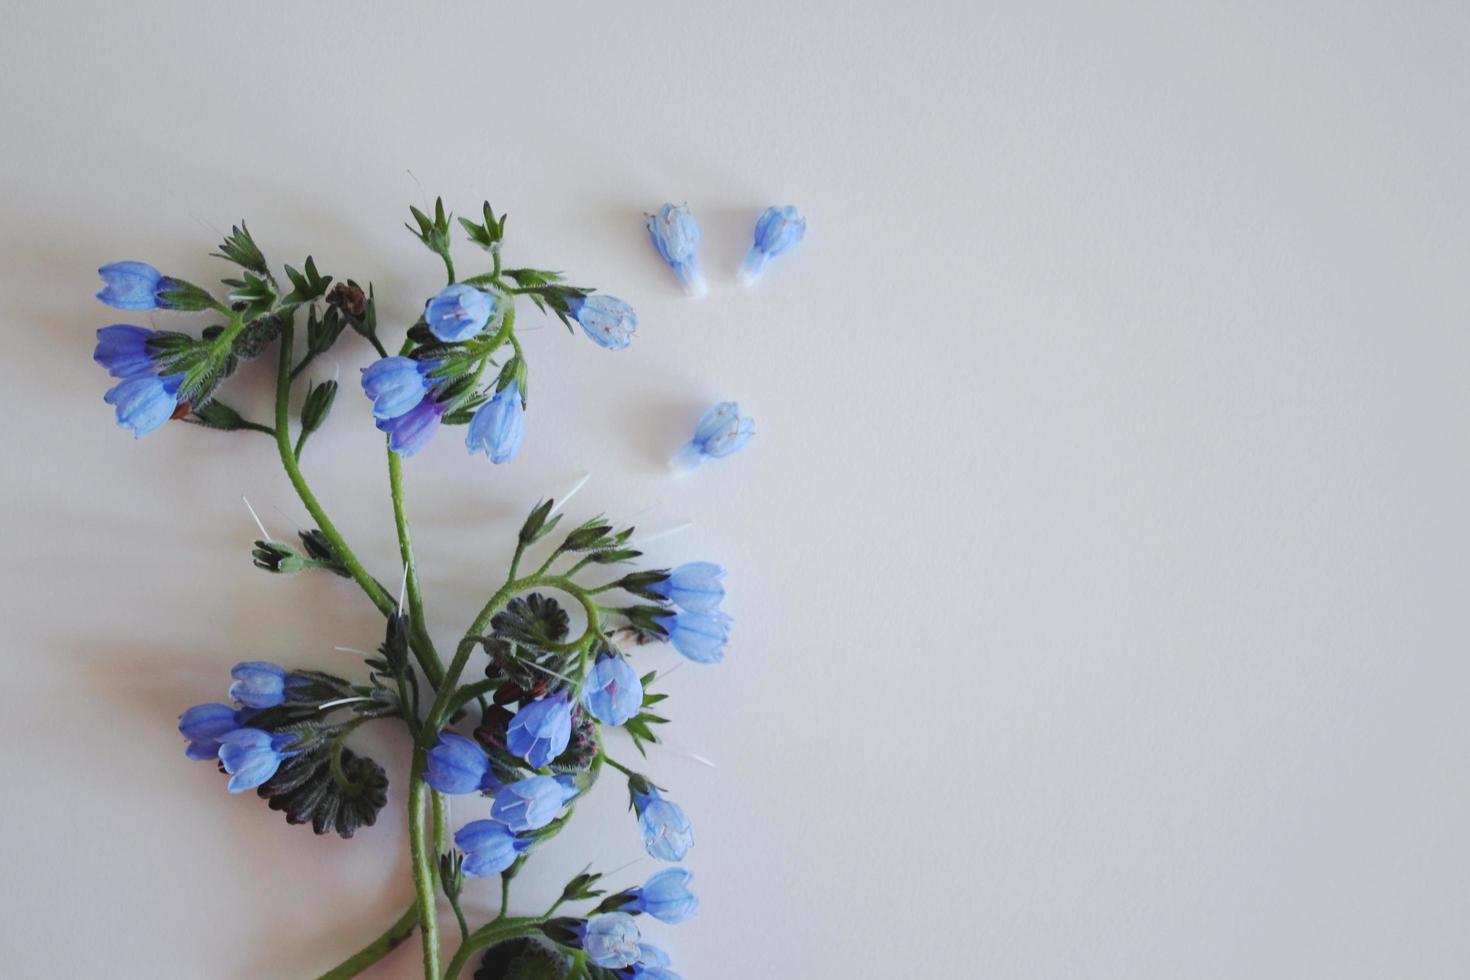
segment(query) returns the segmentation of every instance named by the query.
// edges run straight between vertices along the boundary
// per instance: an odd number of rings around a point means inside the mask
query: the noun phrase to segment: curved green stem
[[[425,751],[420,747],[415,750],[411,768],[408,806],[409,828],[413,874],[417,898],[418,922],[421,929],[423,960],[426,980],[431,980],[439,975],[439,963],[440,959],[435,876],[435,864],[430,856],[425,826],[425,799],[428,788],[423,779]]]
[[[401,559],[406,572],[406,587],[410,616],[410,631],[416,642],[413,646],[418,661],[432,687],[436,687],[443,681],[443,666],[428,635],[418,574],[404,502],[402,470],[402,463],[400,455],[388,447],[387,451],[390,486]]]
[[[461,945],[450,962],[443,980],[456,980],[476,950],[509,939],[537,935],[539,922],[543,921],[542,917],[522,917],[497,920],[475,931]]]
[[[380,960],[408,938],[417,924],[417,903],[409,906],[385,932],[337,966],[320,975],[316,980],[348,980]]]

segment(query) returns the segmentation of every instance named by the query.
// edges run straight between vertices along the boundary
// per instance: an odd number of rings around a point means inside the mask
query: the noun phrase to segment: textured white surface
[[[289,977],[311,975],[379,931],[409,896],[399,791],[378,827],[350,842],[314,839],[182,757],[174,715],[219,694],[229,664],[254,656],[354,671],[335,645],[374,645],[381,621],[348,582],[274,578],[251,569],[245,493],[278,535],[304,519],[265,439],[172,427],[135,444],[110,422],[91,332],[122,317],[91,301],[98,264],[135,257],[201,282],[226,272],[205,254],[242,215],[277,264],[313,253],[324,271],[375,281],[391,334],[441,282],[439,265],[400,228],[408,203],[508,209],[511,260],[560,268],[634,302],[643,322],[632,350],[608,354],[553,323],[526,335],[534,395],[524,454],[507,468],[468,458],[450,432],[407,467],[434,634],[447,646],[504,570],[510,533],[535,499],[594,473],[570,510],[694,528],[652,547],[657,560],[711,557],[728,563],[738,638],[723,668],[686,667],[670,679],[673,747],[713,758],[715,771],[655,749],[647,767],[693,814],[701,919],[650,931],[689,977],[1451,977],[1470,971],[1465,599],[1470,562],[1467,54],[1470,11],[1464,4],[881,4],[140,4],[8,4],[0,47],[6,436],[3,972],[12,977]],[[398,580],[379,442],[354,384],[366,351],[344,342],[338,360],[347,391],[305,463],[323,501],[379,576]],[[517,887],[516,907],[534,910],[591,857],[608,869],[641,856],[621,788],[609,781]],[[699,409],[717,397],[739,397],[761,429],[748,452],[676,483],[661,468]],[[703,221],[710,296],[688,303],[644,239],[639,216],[667,199],[690,202]],[[811,215],[811,236],[750,292],[732,281],[759,209],[790,201]],[[267,368],[257,364],[232,385],[232,399],[264,409]],[[416,953],[403,949],[370,976],[416,977]],[[401,767],[401,738],[370,736]]]

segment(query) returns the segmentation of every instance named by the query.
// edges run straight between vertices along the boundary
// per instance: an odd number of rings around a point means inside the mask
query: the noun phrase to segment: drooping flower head
[[[218,753],[220,760],[231,777],[227,787],[230,793],[238,793],[258,786],[270,779],[276,772],[284,759],[294,754],[288,750],[297,737],[292,733],[275,734],[259,729],[244,727],[218,736],[220,747]]]
[[[655,621],[668,632],[670,641],[678,652],[688,659],[702,664],[714,664],[723,661],[733,619],[728,614],[716,610],[705,613],[682,611],[655,617]]]
[[[640,955],[638,927],[630,915],[620,912],[609,912],[594,915],[588,919],[583,929],[581,943],[589,958],[595,965],[609,969],[624,969],[636,963]]]
[[[157,294],[165,278],[161,272],[147,263],[136,261],[119,261],[102,266],[97,272],[104,282],[104,288],[96,294],[97,299],[108,305],[125,310],[148,310],[156,308],[160,305]]]
[[[136,439],[157,429],[174,416],[179,407],[177,396],[183,379],[182,374],[160,377],[151,373],[123,379],[104,395],[104,401],[114,406],[117,425],[133,430]]]
[[[523,443],[525,428],[523,403],[518,386],[513,380],[509,385],[476,410],[468,426],[466,445],[471,454],[483,451],[495,465],[508,461],[517,454]]]
[[[429,786],[439,792],[451,795],[459,795],[495,789],[499,786],[492,773],[489,759],[484,750],[473,740],[451,732],[441,732],[438,742],[427,752],[427,763],[424,779]]]
[[[376,419],[394,419],[418,406],[430,390],[428,375],[438,364],[434,361],[419,361],[403,356],[384,357],[361,370],[363,391],[373,402],[373,414]]]
[[[154,364],[148,343],[157,335],[153,330],[126,324],[114,324],[98,330],[94,360],[116,378],[127,379],[147,375],[153,372]]]
[[[614,726],[622,725],[639,712],[643,699],[643,689],[638,674],[623,656],[604,652],[598,658],[592,670],[588,672],[582,700],[586,709],[603,724]]]
[[[659,872],[650,877],[641,888],[633,889],[624,908],[647,914],[667,924],[679,924],[693,917],[699,908],[699,900],[689,889],[694,874],[682,868],[671,868]]]
[[[657,789],[650,786],[643,792],[634,792],[633,802],[639,821],[640,830],[646,852],[651,856],[665,861],[682,861],[694,842],[691,823],[680,806],[661,797]]]
[[[234,680],[229,690],[229,697],[245,707],[260,710],[277,706],[285,701],[290,674],[284,667],[270,662],[243,662],[231,669],[231,676]]]
[[[425,321],[434,335],[446,343],[466,340],[483,330],[496,312],[498,303],[495,297],[472,286],[461,284],[453,284],[446,287],[427,302],[424,315]]]
[[[508,726],[506,744],[511,753],[524,759],[531,767],[539,769],[547,765],[567,748],[571,732],[571,709],[567,697],[563,692],[523,705]]]
[[[437,431],[446,409],[431,392],[425,395],[420,402],[404,414],[388,419],[378,419],[375,423],[377,428],[389,435],[389,446],[393,451],[406,458],[411,457],[427,445]]]
[[[238,710],[226,704],[211,703],[192,706],[179,716],[178,730],[189,743],[185,753],[188,758],[196,760],[213,759],[219,757],[220,737],[241,727],[251,712]]]
[[[494,819],[504,824],[512,831],[522,833],[546,826],[577,793],[574,780],[569,776],[556,776],[538,775],[504,786],[495,793],[491,814]]]
[[[794,206],[770,207],[758,217],[754,231],[754,242],[741,267],[738,277],[744,284],[751,284],[759,278],[770,258],[780,255],[802,240],[806,232],[807,222]]]
[[[702,297],[707,291],[697,252],[700,236],[698,223],[687,205],[665,204],[657,213],[647,216],[646,223],[652,243],[663,259],[676,274],[686,294],[692,298]]]
[[[753,419],[741,416],[738,403],[731,401],[716,404],[707,411],[697,424],[693,439],[683,447],[673,461],[673,468],[680,472],[696,468],[709,458],[723,458],[736,453],[748,443],[755,433]]]
[[[725,567],[712,562],[699,561],[682,564],[673,570],[667,579],[649,586],[649,591],[662,596],[688,612],[709,612],[716,609],[725,596],[725,590],[722,581],[726,574]]]
[[[467,824],[455,835],[455,843],[466,855],[463,867],[466,875],[473,877],[486,877],[497,874],[510,867],[518,855],[530,847],[534,841],[517,837],[506,826],[494,820],[481,819]]]
[[[615,297],[599,293],[588,296],[574,296],[568,300],[568,311],[579,323],[588,337],[604,349],[621,350],[629,346],[638,325],[638,318],[632,307],[624,301]]]

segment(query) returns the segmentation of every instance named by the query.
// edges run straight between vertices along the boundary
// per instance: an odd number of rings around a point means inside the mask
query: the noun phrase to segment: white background
[[[381,930],[411,896],[401,807],[405,740],[389,730],[363,738],[398,774],[390,810],[357,840],[316,839],[184,757],[173,719],[188,704],[221,698],[230,664],[258,657],[363,675],[343,646],[375,645],[382,622],[351,583],[326,576],[272,577],[251,568],[245,494],[278,537],[306,522],[265,438],[171,426],[136,443],[113,424],[91,351],[95,328],[119,320],[198,329],[208,318],[117,314],[92,301],[97,265],[130,257],[208,284],[228,270],[205,254],[243,216],[272,259],[375,282],[392,341],[442,282],[440,265],[401,228],[408,204],[507,209],[509,261],[557,268],[635,303],[642,322],[632,349],[612,354],[525,310],[533,399],[521,458],[495,468],[447,430],[406,468],[434,635],[447,648],[504,572],[515,527],[535,500],[594,474],[570,510],[689,530],[650,548],[659,564],[706,557],[727,563],[737,638],[723,667],[687,667],[669,679],[670,750],[652,750],[645,767],[693,816],[701,919],[648,931],[690,980],[757,977],[1464,977],[1470,970],[1470,785],[1466,764],[1467,429],[1470,9],[1460,3],[857,4],[789,1],[728,4],[5,4],[0,70],[3,171],[5,738],[3,972],[12,977],[301,977],[320,971]],[[345,392],[304,463],[325,504],[378,576],[398,580],[380,442],[355,383],[369,352],[349,337],[334,354]],[[649,874],[620,785],[610,778],[516,885],[515,911],[536,911],[589,859],[627,885]],[[686,302],[646,242],[640,217],[666,200],[690,202],[703,223],[710,296]],[[760,428],[747,452],[674,482],[662,467],[707,403],[737,397]],[[758,211],[791,201],[810,214],[810,237],[750,292],[732,280]],[[264,415],[270,367],[259,362],[231,382],[228,399]],[[416,977],[417,953],[404,948],[370,976]],[[490,881],[473,889],[473,915],[495,910]],[[640,666],[673,666],[673,651],[640,650]]]

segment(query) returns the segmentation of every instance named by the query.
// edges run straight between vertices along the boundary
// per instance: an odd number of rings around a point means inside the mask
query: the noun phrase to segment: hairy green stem
[[[406,573],[406,586],[410,617],[410,633],[417,642],[415,646],[418,661],[432,687],[437,687],[443,680],[443,665],[428,635],[418,574],[404,502],[401,455],[387,448],[390,486],[401,559]]]
[[[417,898],[418,919],[421,932],[423,961],[426,980],[438,978],[440,957],[436,891],[436,860],[431,858],[429,844],[425,830],[425,800],[428,788],[423,777],[426,756],[421,747],[414,752],[410,775],[408,807],[410,844],[413,876]]]
[[[409,906],[385,932],[337,966],[320,975],[316,980],[348,980],[383,958],[410,936],[418,921],[417,903]]]

